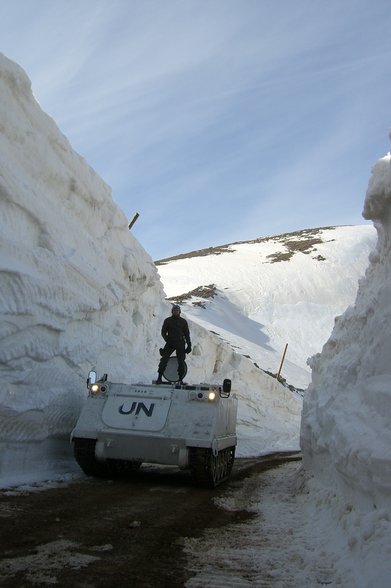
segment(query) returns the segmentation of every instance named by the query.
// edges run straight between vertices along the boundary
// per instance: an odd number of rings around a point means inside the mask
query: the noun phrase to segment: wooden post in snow
[[[128,225],[128,229],[131,230],[131,229],[138,218],[139,217],[139,213],[137,211],[131,220]]]
[[[286,344],[285,347],[281,361],[279,369],[277,376],[277,381],[278,379],[279,381],[282,368],[286,353],[288,346],[288,344]]]

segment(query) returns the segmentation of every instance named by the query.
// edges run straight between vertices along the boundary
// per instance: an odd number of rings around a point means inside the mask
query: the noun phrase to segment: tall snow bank
[[[126,218],[112,200],[110,189],[73,149],[50,117],[42,111],[32,95],[29,79],[19,67],[0,54],[0,197],[1,247],[0,270],[0,356],[1,376],[0,399],[0,473],[15,461],[11,444],[25,441],[25,446],[17,445],[23,456],[28,444],[69,433],[79,412],[87,373],[94,365],[99,372],[108,371],[113,378],[124,381],[152,375],[155,369],[162,313],[168,311],[163,302],[164,294],[154,263],[128,230]]]
[[[355,304],[336,320],[332,334],[321,353],[312,358],[312,381],[304,402],[301,432],[301,441],[305,470],[313,478],[309,485],[318,495],[317,511],[327,507],[334,524],[332,533],[342,532],[335,544],[340,550],[338,556],[351,562],[356,558],[357,572],[351,584],[355,586],[375,586],[379,588],[388,586],[391,556],[391,363],[390,359],[391,339],[391,164],[389,154],[375,165],[370,179],[363,212],[364,218],[373,220],[378,236],[377,248],[370,256],[370,264],[365,276],[360,283]]]

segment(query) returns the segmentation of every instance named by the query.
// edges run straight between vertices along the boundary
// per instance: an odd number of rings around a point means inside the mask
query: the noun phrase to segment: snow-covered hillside
[[[0,54],[0,220],[1,224],[0,293],[0,361],[2,380],[0,398],[0,483],[28,477],[45,477],[47,469],[59,467],[55,459],[69,448],[69,434],[75,423],[86,393],[85,380],[92,366],[100,373],[106,372],[114,381],[135,382],[151,382],[156,375],[161,343],[160,330],[163,320],[170,312],[156,268],[150,257],[129,231],[127,220],[113,201],[110,189],[72,148],[50,117],[42,111],[32,95],[30,82],[22,69]],[[298,448],[301,401],[216,336],[196,325],[191,325],[193,352],[188,360],[190,378],[195,382],[221,382],[225,377],[233,379],[233,387],[240,399],[238,452],[257,453],[284,446]]]
[[[335,318],[354,302],[359,280],[367,269],[369,253],[375,248],[376,232],[371,225],[309,229],[289,234],[258,239],[254,241],[230,244],[210,249],[193,252],[157,262],[158,269],[168,298],[181,302],[189,317],[209,330],[216,332],[236,350],[248,356],[263,369],[274,374],[278,372],[285,346],[288,345],[281,375],[291,384],[300,388],[306,388],[310,380],[310,369],[307,365],[307,359],[321,350],[331,332]]]

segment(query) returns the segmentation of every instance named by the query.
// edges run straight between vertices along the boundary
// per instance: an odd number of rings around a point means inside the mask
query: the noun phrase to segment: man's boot
[[[160,373],[159,372],[158,377],[155,383],[158,385],[162,384],[162,377]]]

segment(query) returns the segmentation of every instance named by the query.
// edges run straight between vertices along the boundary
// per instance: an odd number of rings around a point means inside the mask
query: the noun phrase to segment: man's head
[[[180,306],[176,304],[174,304],[172,308],[172,312],[173,316],[180,316],[181,310]]]

